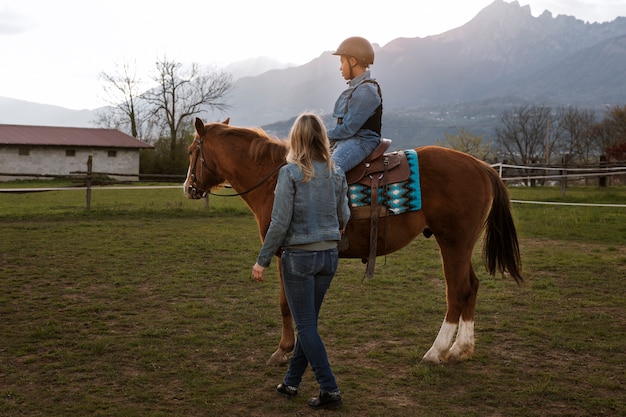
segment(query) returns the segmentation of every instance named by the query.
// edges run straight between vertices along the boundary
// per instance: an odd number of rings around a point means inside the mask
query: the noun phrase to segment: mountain
[[[443,140],[445,132],[454,133],[463,128],[484,136],[492,135],[500,114],[506,109],[520,104],[535,103],[553,106],[572,105],[603,111],[607,105],[622,105],[626,100],[626,51],[625,45],[626,17],[621,17],[606,23],[586,23],[571,16],[554,16],[548,11],[534,18],[529,6],[520,6],[518,2],[495,0],[467,24],[441,34],[422,38],[398,38],[381,47],[375,47],[376,57],[371,73],[382,85],[384,103],[383,134],[393,139],[396,147],[417,146]],[[267,72],[257,77],[238,81],[235,85],[237,93],[231,114],[231,122],[236,124],[265,126],[280,137],[287,134],[290,120],[301,111],[314,110],[324,114],[330,113],[335,99],[345,86],[339,72],[338,58],[326,51],[318,58],[300,67]],[[266,125],[277,120],[284,122]]]
[[[371,73],[381,84],[384,102],[383,135],[393,139],[395,148],[423,145],[443,140],[444,134],[466,129],[477,135],[491,136],[499,118],[503,111],[520,104],[569,105],[602,110],[608,105],[624,105],[626,98],[626,17],[618,17],[612,22],[588,23],[571,16],[554,16],[548,11],[534,18],[529,6],[522,6],[516,1],[495,0],[465,25],[443,33],[422,38],[398,38],[381,47],[374,44],[376,58]],[[250,61],[230,68],[234,76],[233,92],[230,98],[231,109],[227,113],[206,119],[217,120],[230,116],[232,124],[244,126],[262,126],[281,137],[286,136],[293,118],[304,110],[326,114],[327,123],[334,123],[329,116],[336,98],[346,85],[340,74],[338,58],[326,50],[305,65],[277,68],[264,57],[251,64],[259,71],[251,74]],[[7,123],[4,106],[0,100],[0,123]]]
[[[286,69],[277,69],[269,71],[255,77],[247,77],[237,80],[234,84],[234,90],[231,102],[232,108],[229,113],[232,123],[240,125],[262,125],[291,117],[305,110],[327,112],[329,107],[333,105],[335,97],[345,86],[345,81],[341,78],[337,57],[326,51],[319,57],[304,65]]]
[[[563,103],[576,103],[581,104],[588,103],[597,105],[612,104],[626,104],[625,86],[626,80],[624,68],[626,68],[626,35],[616,37],[602,41],[590,47],[584,48],[572,54],[555,64],[546,67],[538,71],[531,77],[520,80],[520,86],[513,89],[514,94],[518,96],[546,100],[555,99]]]
[[[48,105],[4,97],[0,97],[0,124],[38,125],[49,126],[84,127],[93,127],[98,117],[97,113],[105,108],[90,110],[74,110],[52,105]],[[272,58],[266,57],[258,57],[229,64],[223,70],[231,74],[234,80],[246,77],[252,77],[276,68],[288,68],[295,65],[282,63]]]
[[[0,97],[0,124],[36,125],[51,126],[78,127],[93,127],[91,121],[96,119],[96,113],[99,109],[93,110],[72,110],[57,106],[36,103],[4,97]]]
[[[224,67],[224,71],[231,74],[234,80],[246,77],[254,77],[270,70],[287,68],[295,66],[294,64],[286,64],[270,57],[258,57],[232,63]]]
[[[517,2],[507,3],[501,0],[496,0],[466,25],[442,34],[421,39],[398,39],[387,45],[379,56],[380,65],[375,67],[388,98],[387,103],[394,107],[409,107],[422,104],[435,104],[471,101],[514,95],[532,85],[539,75],[547,76],[545,69],[550,68],[561,71],[574,69],[578,62],[571,57],[585,48],[596,48],[600,42],[622,35],[626,35],[626,17],[607,24],[587,24],[570,16],[559,16],[554,19],[548,11],[535,19],[531,14],[529,6],[520,7]]]
[[[376,60],[371,73],[382,85],[385,112],[416,109],[425,106],[481,101],[504,97],[517,97],[524,100],[597,106],[626,100],[626,57],[621,48],[620,37],[626,35],[626,18],[619,18],[609,23],[589,24],[570,16],[553,17],[548,11],[536,18],[532,16],[529,6],[521,7],[518,2],[507,3],[502,0],[496,0],[465,25],[442,34],[423,38],[399,38],[376,50]],[[340,75],[337,57],[324,53],[318,59],[299,67],[268,72],[252,79],[239,80],[236,84],[237,93],[232,121],[246,125],[262,125],[276,120],[288,118],[301,111],[309,109],[330,112],[335,99],[344,86]],[[604,75],[610,75],[610,82],[604,82]]]

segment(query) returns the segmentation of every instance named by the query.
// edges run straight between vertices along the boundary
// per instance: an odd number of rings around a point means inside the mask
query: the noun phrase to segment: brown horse
[[[470,357],[474,348],[474,318],[477,293],[479,285],[472,263],[473,248],[485,229],[483,254],[488,272],[493,276],[496,272],[507,273],[518,282],[522,281],[520,256],[515,226],[512,217],[507,189],[495,170],[488,165],[464,153],[441,147],[428,146],[417,149],[423,202],[420,210],[381,218],[385,223],[379,230],[377,255],[382,255],[399,250],[421,234],[435,236],[440,249],[446,284],[447,309],[443,323],[432,346],[423,357],[424,362],[439,363],[453,362]],[[262,239],[269,226],[278,171],[285,162],[287,143],[268,136],[263,130],[229,126],[229,119],[221,123],[204,124],[198,117],[195,122],[196,136],[189,148],[190,165],[184,187],[187,198],[200,199],[217,186],[228,182],[254,213]],[[370,219],[351,219],[346,230],[350,248],[340,251],[340,257],[367,259],[369,252]],[[277,351],[272,354],[267,364],[281,364],[287,362],[287,355],[294,347],[295,338],[291,316],[283,290],[281,278],[280,307],[282,315],[282,333]]]

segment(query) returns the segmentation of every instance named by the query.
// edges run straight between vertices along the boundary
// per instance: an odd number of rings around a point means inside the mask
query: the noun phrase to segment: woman
[[[318,332],[318,320],[321,304],[338,267],[338,253],[337,244],[350,216],[347,198],[347,186],[344,173],[334,165],[330,152],[330,146],[325,127],[320,117],[314,114],[304,113],[297,118],[290,132],[290,147],[287,157],[288,164],[281,169],[278,176],[270,225],[257,261],[252,270],[253,279],[263,282],[263,272],[278,249],[282,248],[281,262],[284,291],[297,329],[297,339],[290,365],[282,383],[277,386],[276,391],[288,397],[296,396],[303,376],[309,362],[320,387],[319,397],[309,399],[308,404],[313,408],[335,407],[342,404],[339,389],[331,369],[324,344]]]
[[[344,79],[348,81],[349,87],[340,94],[334,106],[333,115],[337,120],[337,125],[328,131],[328,137],[334,144],[332,157],[335,162],[346,173],[367,158],[377,147],[381,140],[382,117],[383,111],[381,90],[379,85],[371,76],[368,67],[374,63],[374,51],[370,42],[361,37],[350,37],[343,41],[333,54],[340,57],[340,70]]]

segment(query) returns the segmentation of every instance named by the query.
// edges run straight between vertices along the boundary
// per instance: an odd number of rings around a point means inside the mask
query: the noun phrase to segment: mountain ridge
[[[571,16],[558,15],[555,19],[549,11],[536,18],[532,17],[529,6],[519,6],[518,2],[507,3],[502,0],[495,0],[467,24],[443,33],[422,38],[397,38],[376,51],[376,60],[371,73],[380,83],[383,89],[385,112],[418,108],[427,105],[456,104],[512,96],[537,89],[532,86],[540,74],[547,85],[558,85],[563,71],[557,71],[550,78],[545,69],[567,65],[573,68],[583,67],[585,55],[579,52],[587,48],[601,48],[604,41],[626,35],[626,18],[620,17],[611,22],[599,23],[586,23]],[[296,113],[309,109],[330,113],[335,99],[344,86],[338,71],[337,59],[326,52],[314,60],[302,66],[280,71],[270,71],[254,79],[239,80],[235,85],[241,93],[234,101],[236,117],[231,119],[245,125],[261,125],[277,120],[290,118]],[[618,77],[610,86],[602,86],[595,96],[573,92],[565,104],[606,105],[606,97],[616,100],[626,96],[626,74]],[[559,91],[549,88],[535,98],[543,100],[548,96],[551,102],[561,103]],[[613,68],[626,68],[626,61],[621,55],[611,64]],[[524,93],[519,99],[534,99]],[[615,89],[617,82],[623,80],[623,86]],[[580,88],[584,87],[586,80],[582,79]],[[280,93],[275,92],[276,86],[280,86]]]
[[[398,140],[399,144],[427,144],[443,138],[443,133],[471,126],[480,134],[489,134],[487,126],[493,126],[493,119],[504,110],[521,103],[537,103],[550,106],[571,105],[603,110],[608,105],[622,105],[626,100],[626,26],[626,17],[618,17],[611,22],[587,23],[572,16],[560,15],[555,17],[547,10],[537,17],[531,15],[530,6],[520,6],[517,1],[495,0],[466,24],[442,33],[421,38],[397,38],[383,46],[375,45],[376,57],[371,73],[382,85],[384,105],[383,134]],[[346,85],[340,74],[338,58],[326,50],[316,58],[303,65],[272,69],[250,76],[239,76],[234,80],[229,112],[216,114],[208,109],[203,117],[209,120],[219,120],[229,116],[234,125],[267,127],[281,137],[287,135],[289,123],[297,114],[307,110],[329,115],[336,98]],[[0,123],[6,123],[5,108],[0,99]],[[439,115],[436,121],[430,114]]]

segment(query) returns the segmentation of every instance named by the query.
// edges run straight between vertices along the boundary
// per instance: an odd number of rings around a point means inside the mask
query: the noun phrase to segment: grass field
[[[9,416],[428,416],[626,416],[626,246],[626,208],[513,204],[519,234],[526,281],[521,287],[508,278],[487,276],[480,264],[479,244],[474,257],[481,282],[477,305],[475,354],[471,360],[451,366],[427,366],[419,361],[434,340],[445,311],[445,291],[436,241],[419,237],[405,249],[378,260],[375,278],[363,282],[364,266],[358,260],[343,260],[322,311],[321,330],[346,404],[334,412],[309,411],[305,400],[317,392],[312,372],[307,372],[299,397],[288,401],[273,392],[287,369],[265,366],[280,337],[277,272],[268,268],[264,285],[253,282],[249,274],[260,246],[255,220],[239,198],[211,197],[209,210],[201,202],[184,199],[181,189],[122,190],[93,190],[91,211],[86,211],[84,190],[0,195],[0,415]],[[569,189],[564,200],[557,189],[511,188],[513,199],[589,203],[626,204],[626,188],[580,188]]]

